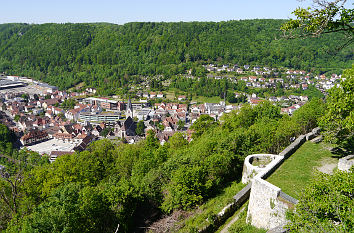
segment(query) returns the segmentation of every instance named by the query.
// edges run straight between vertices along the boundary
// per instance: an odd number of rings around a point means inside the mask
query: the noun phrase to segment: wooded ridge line
[[[273,67],[282,66],[297,69],[313,70],[318,67],[325,72],[336,67],[340,70],[350,67],[353,57],[353,46],[349,46],[338,52],[333,49],[343,41],[343,35],[334,33],[317,38],[287,40],[282,38],[280,27],[287,20],[263,19],[220,22],[189,22],[167,23],[139,22],[120,25],[104,23],[52,24],[0,24],[0,72],[5,72],[9,74],[27,76],[44,81],[57,86],[61,89],[69,88],[81,82],[89,86],[107,88],[124,86],[132,75],[152,76],[161,74],[168,77],[178,74],[184,73],[189,69],[205,63],[251,65],[263,65]]]

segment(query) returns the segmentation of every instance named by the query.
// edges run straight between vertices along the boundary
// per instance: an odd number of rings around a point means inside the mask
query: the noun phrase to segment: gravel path
[[[222,233],[226,233],[230,232],[228,230],[229,227],[239,219],[239,215],[244,211],[245,207],[243,207],[235,217],[219,232]]]
[[[331,163],[327,164],[322,164],[322,166],[321,167],[317,167],[317,170],[323,173],[329,174],[333,174],[333,170],[337,167],[337,163]]]

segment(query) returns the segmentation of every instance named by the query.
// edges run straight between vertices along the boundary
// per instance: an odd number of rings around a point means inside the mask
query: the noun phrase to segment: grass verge
[[[224,100],[222,99],[218,96],[210,97],[200,96],[197,96],[193,97],[192,101],[200,103],[221,103],[219,102]]]
[[[299,196],[302,191],[303,187],[305,187],[314,176],[316,167],[321,167],[326,168],[327,165],[330,170],[333,165],[338,162],[338,159],[332,157],[336,156],[330,152],[328,148],[328,145],[322,142],[317,144],[310,141],[305,143],[278,168],[267,180],[269,182],[281,188],[282,191],[295,198],[299,198]]]

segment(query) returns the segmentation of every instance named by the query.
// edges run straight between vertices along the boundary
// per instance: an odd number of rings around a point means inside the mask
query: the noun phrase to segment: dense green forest
[[[162,74],[168,77],[177,74],[206,62],[223,64],[227,63],[234,64],[265,65],[273,67],[282,66],[292,68],[309,70],[334,71],[350,67],[354,52],[353,46],[348,46],[338,52],[336,48],[343,42],[343,35],[335,33],[316,38],[289,40],[281,39],[282,34],[279,29],[286,20],[240,20],[242,21],[212,22],[148,23],[129,23],[122,25],[103,23],[81,24],[0,24],[0,72],[6,72],[10,74],[28,76],[51,83],[64,89],[83,81],[89,86],[99,87],[113,90],[124,86],[129,82],[131,75],[150,75]]]
[[[291,137],[304,133],[316,126],[318,118],[323,114],[325,106],[322,100],[314,99],[294,113],[293,117],[280,114],[280,109],[267,101],[255,107],[245,106],[238,112],[227,114],[219,123],[206,115],[202,117],[193,125],[194,132],[192,142],[188,143],[181,133],[177,133],[162,147],[152,133],[148,134],[146,140],[134,145],[124,144],[117,146],[108,140],[97,141],[86,151],[58,158],[54,163],[50,164],[38,161],[29,169],[24,170],[18,169],[11,173],[10,181],[14,181],[21,176],[21,181],[16,188],[18,193],[14,193],[8,180],[0,179],[0,194],[14,201],[7,203],[0,197],[2,211],[0,212],[1,228],[7,228],[5,232],[113,232],[119,223],[120,232],[131,232],[144,225],[144,220],[179,209],[190,209],[216,195],[229,181],[240,180],[244,158],[251,153],[277,153],[289,144]]]

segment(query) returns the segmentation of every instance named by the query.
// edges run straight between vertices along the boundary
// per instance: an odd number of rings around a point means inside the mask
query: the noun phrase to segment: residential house
[[[153,116],[155,112],[148,108],[143,108],[145,109],[141,109],[137,111],[136,117],[137,117],[139,121],[143,120],[143,121],[147,120],[152,116]]]
[[[52,110],[55,115],[63,114],[66,112],[62,109],[57,107],[52,107]]]
[[[63,140],[65,143],[65,141],[69,142],[73,141],[74,137],[74,135],[67,133],[59,133],[59,132],[55,134],[54,133],[53,137],[58,140]]]
[[[150,98],[156,98],[156,92],[150,92]]]
[[[178,97],[179,102],[180,101],[182,101],[186,100],[186,96],[182,95]]]
[[[33,111],[34,107],[35,106],[30,105],[26,105],[25,107],[24,105],[24,108],[26,112],[30,112]]]
[[[21,140],[22,145],[29,145],[33,144],[49,139],[48,134],[44,131],[43,131],[36,129],[32,129],[34,130],[30,130],[28,133],[21,137],[20,142]]]
[[[84,151],[90,143],[94,141],[95,139],[96,141],[96,137],[93,135],[87,135],[86,137],[82,139],[82,141],[78,146],[74,147],[74,151]]]
[[[177,132],[175,131],[162,131],[164,132],[160,132],[156,134],[156,136],[159,140],[161,145],[162,145],[168,141],[170,137],[171,137]]]
[[[71,155],[75,152],[73,151],[51,151],[49,161],[52,163],[58,158],[64,155]]]
[[[79,114],[82,109],[72,109],[70,110],[65,113],[65,117],[69,120],[77,121],[79,118]]]
[[[250,98],[249,103],[250,101],[251,106],[253,106],[257,105],[262,102],[264,101],[264,100],[256,98]]]
[[[41,106],[42,107],[45,109],[47,109],[48,106],[51,106],[59,103],[59,100],[56,98],[52,98],[54,99],[48,99],[44,100]],[[39,101],[40,103],[42,102],[40,101]]]
[[[161,92],[157,94],[156,97],[159,98],[164,98],[164,94]]]

